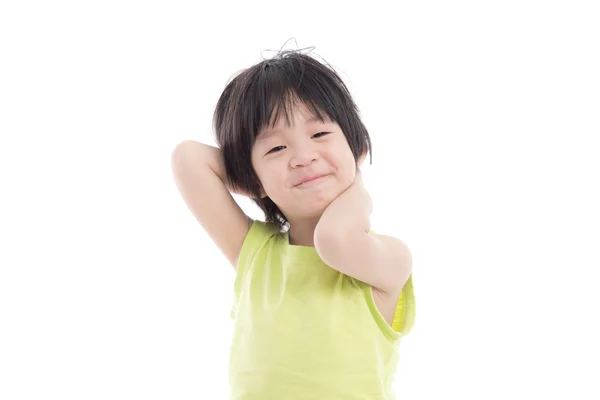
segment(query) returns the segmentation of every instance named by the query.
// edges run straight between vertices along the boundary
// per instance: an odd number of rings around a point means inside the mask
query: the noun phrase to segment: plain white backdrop
[[[227,399],[227,366],[234,271],[184,205],[171,178],[170,151],[180,140],[191,139],[214,145],[211,117],[219,95],[233,75],[281,49],[315,46],[314,53],[335,67],[349,86],[373,140],[373,165],[364,165],[365,184],[373,199],[372,229],[401,238],[412,248],[417,315],[414,331],[403,340],[395,387],[399,399],[459,398],[464,399],[600,399],[599,335],[600,205],[600,53],[599,14],[591,1],[490,1],[412,2],[210,2],[57,2],[5,1],[0,7],[0,396],[4,400],[41,399]],[[248,199],[235,197],[252,218],[265,217]]]

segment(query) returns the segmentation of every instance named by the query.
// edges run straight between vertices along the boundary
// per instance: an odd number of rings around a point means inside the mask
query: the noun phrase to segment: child
[[[415,314],[410,250],[399,240],[370,230],[371,200],[363,185],[359,168],[371,148],[370,138],[347,87],[333,70],[299,51],[286,51],[242,71],[227,85],[219,99],[213,116],[218,148],[191,141],[183,141],[172,153],[172,167],[176,183],[189,209],[236,270],[234,286],[235,301],[231,313],[234,329],[229,361],[231,398],[240,400],[349,399],[394,399],[392,384],[398,358],[398,341],[412,330]],[[229,192],[249,196],[265,213],[265,221],[253,220],[244,214]]]

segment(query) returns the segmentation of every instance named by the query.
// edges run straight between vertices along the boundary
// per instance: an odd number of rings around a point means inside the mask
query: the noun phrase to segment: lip
[[[329,174],[324,174],[326,175],[318,175],[305,180],[299,184],[296,185],[296,187],[303,187],[308,186],[319,183],[329,176]]]

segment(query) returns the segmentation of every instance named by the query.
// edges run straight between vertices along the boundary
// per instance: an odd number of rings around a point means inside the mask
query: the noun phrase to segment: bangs
[[[336,113],[335,106],[336,101],[332,97],[331,82],[326,82],[316,74],[312,74],[305,69],[282,68],[275,63],[267,63],[251,78],[253,82],[248,89],[248,100],[247,105],[252,108],[248,113],[243,113],[250,118],[241,124],[254,128],[248,130],[254,133],[254,139],[264,128],[274,128],[283,117],[285,126],[290,127],[294,118],[294,112],[297,108],[309,118],[315,118],[321,122],[334,121]]]

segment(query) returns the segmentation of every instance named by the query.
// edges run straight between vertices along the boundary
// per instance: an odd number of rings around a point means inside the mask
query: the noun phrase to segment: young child
[[[398,346],[401,338],[411,331],[415,316],[411,255],[406,245],[397,238],[375,233],[370,226],[371,200],[363,185],[359,168],[371,148],[370,138],[348,89],[333,69],[298,51],[286,51],[242,71],[227,85],[218,101],[214,115],[217,148],[192,141],[183,141],[172,153],[172,168],[178,188],[189,209],[237,271],[234,286],[235,301],[231,313],[234,329],[229,362],[231,398],[240,400],[351,399],[395,399],[392,384],[398,360]],[[244,214],[229,192],[248,196],[263,210],[266,221],[253,220]]]

